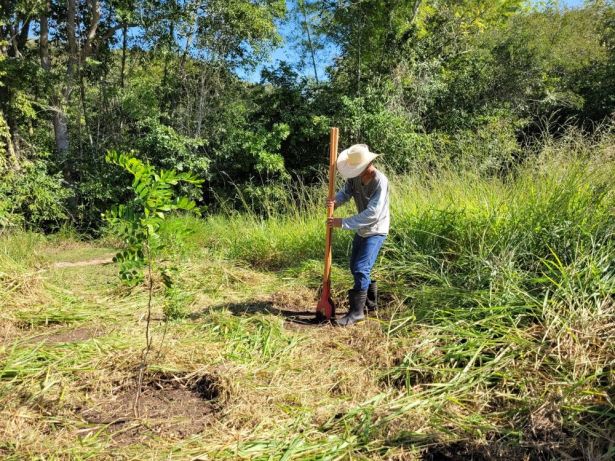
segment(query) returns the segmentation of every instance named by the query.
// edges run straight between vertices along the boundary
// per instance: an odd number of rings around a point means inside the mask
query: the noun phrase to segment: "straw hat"
[[[349,179],[359,176],[367,167],[380,154],[377,154],[370,152],[368,146],[364,144],[355,144],[340,153],[337,160],[337,168],[342,177]]]

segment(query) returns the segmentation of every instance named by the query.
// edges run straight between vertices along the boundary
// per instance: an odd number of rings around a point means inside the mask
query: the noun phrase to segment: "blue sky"
[[[260,81],[260,76],[261,70],[265,67],[276,67],[281,61],[285,61],[297,68],[302,75],[314,77],[313,67],[310,61],[301,58],[298,48],[298,41],[304,38],[305,33],[302,24],[302,18],[298,17],[295,10],[296,0],[286,0],[287,6],[288,14],[286,19],[278,23],[278,31],[282,39],[282,44],[272,52],[268,58],[264,60],[254,69],[239,69],[237,72],[239,76],[249,81],[256,82]],[[325,68],[330,65],[339,51],[333,45],[329,44],[323,50],[319,50],[316,55],[317,59],[317,70],[319,78],[325,78]]]
[[[283,40],[281,46],[274,50],[267,59],[263,60],[255,69],[239,69],[237,72],[240,77],[252,82],[256,82],[260,81],[261,70],[266,67],[276,67],[281,61],[285,61],[296,66],[301,64],[301,57],[298,51],[297,44],[298,34],[303,33],[301,23],[292,10],[296,4],[295,0],[287,0],[287,7],[290,12],[287,19],[279,23],[279,32]],[[325,75],[325,71],[326,67],[330,66],[337,54],[337,49],[330,45],[317,53],[317,71],[321,80]],[[584,0],[560,0],[560,4],[570,8],[581,6]],[[300,70],[301,74],[310,77],[314,76],[313,68],[310,62],[306,61],[304,66]]]

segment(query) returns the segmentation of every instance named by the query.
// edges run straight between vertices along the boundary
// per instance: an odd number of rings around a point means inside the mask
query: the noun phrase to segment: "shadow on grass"
[[[292,306],[285,308],[278,307],[273,301],[255,300],[248,300],[246,301],[231,303],[223,303],[209,307],[199,312],[194,313],[189,316],[193,320],[197,320],[212,312],[227,310],[236,316],[267,315],[273,315],[281,317],[286,321],[294,324],[318,326],[324,324],[316,319],[315,310],[307,310],[303,307],[294,310]]]

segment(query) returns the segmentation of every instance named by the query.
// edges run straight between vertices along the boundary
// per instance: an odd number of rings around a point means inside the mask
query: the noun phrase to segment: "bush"
[[[517,133],[524,123],[507,111],[496,111],[489,115],[478,115],[457,130],[425,132],[417,124],[413,123],[413,116],[394,103],[396,96],[389,91],[367,88],[364,96],[355,98],[342,97],[343,113],[342,123],[344,137],[348,143],[362,142],[368,144],[373,151],[384,154],[379,161],[386,166],[388,170],[399,173],[415,173],[447,169],[470,170],[489,175],[503,172],[514,166],[519,159],[521,152],[517,139]]]
[[[175,129],[162,123],[156,119],[150,118],[139,123],[139,129],[142,133],[137,139],[135,148],[152,163],[166,169],[173,169],[180,172],[189,171],[201,178],[209,177],[210,160],[204,152],[205,141],[187,137],[178,133]]]
[[[64,186],[60,174],[52,175],[48,173],[45,162],[38,160],[23,164],[21,169],[6,172],[2,182],[0,182],[0,227],[19,226],[24,226],[30,229],[49,231],[60,229],[62,223],[66,221],[68,217],[66,212],[65,201],[72,195],[70,190]]]

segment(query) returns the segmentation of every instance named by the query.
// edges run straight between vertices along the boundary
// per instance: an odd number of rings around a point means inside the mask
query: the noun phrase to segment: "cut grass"
[[[6,458],[85,459],[435,459],[450,457],[496,459],[611,459],[615,454],[615,270],[614,167],[603,139],[600,145],[579,148],[579,158],[553,144],[533,163],[506,179],[486,179],[471,175],[443,174],[436,178],[393,178],[393,227],[376,270],[387,309],[354,328],[313,327],[292,322],[296,313],[314,309],[322,267],[322,196],[303,194],[298,212],[289,208],[264,220],[252,214],[169,220],[166,237],[172,244],[166,262],[177,267],[177,303],[187,316],[164,324],[159,303],[154,327],[156,354],[149,372],[157,376],[213,376],[218,384],[217,411],[202,431],[181,436],[157,432],[155,420],[130,420],[122,428],[86,420],[84,410],[107,407],[133,384],[143,339],[144,290],[119,290],[112,266],[69,267],[43,271],[53,261],[100,255],[98,244],[72,243],[57,250],[58,243],[28,233],[0,240],[0,269],[6,282],[0,289],[5,305],[1,316],[10,331],[0,346],[0,451]],[[335,233],[334,296],[342,311],[350,276],[345,268],[351,234]],[[121,431],[136,431],[142,436],[122,443]],[[61,333],[62,342],[31,340]],[[100,332],[90,337],[68,333],[72,330]],[[176,415],[158,423],[168,428]]]
[[[73,292],[72,298],[82,302],[64,304],[65,309],[73,315],[83,309],[91,313],[85,318],[66,318],[62,328],[104,324],[108,333],[74,342],[56,344],[31,342],[21,338],[0,348],[2,362],[0,396],[6,423],[2,423],[2,449],[7,458],[45,457],[50,458],[104,458],[109,449],[133,459],[156,458],[162,453],[172,457],[185,458],[201,453],[206,439],[209,453],[223,453],[238,440],[253,434],[265,434],[300,426],[311,427],[315,409],[323,413],[319,418],[325,420],[329,414],[361,400],[368,389],[378,390],[378,378],[370,372],[360,380],[365,384],[359,389],[352,385],[355,379],[366,372],[359,353],[348,347],[338,348],[337,339],[331,337],[330,330],[287,328],[281,318],[264,312],[254,315],[249,308],[257,296],[272,308],[303,309],[312,302],[286,292],[283,283],[271,274],[259,273],[218,260],[206,258],[204,253],[182,262],[180,282],[199,295],[185,308],[194,315],[170,324],[164,346],[152,369],[180,372],[211,373],[221,377],[222,391],[220,421],[214,421],[205,433],[188,437],[180,443],[172,437],[147,437],[144,444],[118,446],[107,429],[83,422],[80,410],[112,398],[122,384],[132,380],[142,341],[142,329],[138,313],[143,306],[143,293],[137,291],[128,297],[109,284],[108,266],[57,269],[44,275],[43,286],[58,286],[58,290],[44,293],[54,299],[66,301],[66,292]],[[51,327],[33,320],[25,338],[36,337]],[[161,340],[164,324],[156,324],[156,341]],[[75,450],[75,437],[79,437],[83,453]],[[357,331],[345,334],[367,336],[369,331]],[[200,291],[208,292],[203,299]]]

